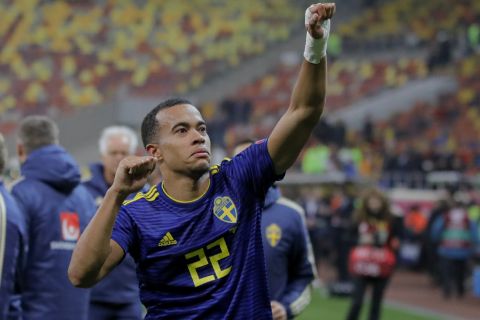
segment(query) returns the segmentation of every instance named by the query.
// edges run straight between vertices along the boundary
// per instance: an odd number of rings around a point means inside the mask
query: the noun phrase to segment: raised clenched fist
[[[335,12],[335,3],[319,3],[317,4],[313,4],[306,10],[305,17],[305,26],[309,34],[315,39],[319,39],[323,38],[326,31],[323,25],[324,21],[332,18]]]
[[[154,170],[156,162],[156,158],[149,156],[145,156],[141,157],[137,156],[128,156],[121,161],[117,169],[112,187],[113,187],[120,193],[126,195],[140,190],[146,182],[149,174]]]

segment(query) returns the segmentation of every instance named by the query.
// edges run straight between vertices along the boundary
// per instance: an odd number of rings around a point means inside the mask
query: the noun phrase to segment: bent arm
[[[106,276],[122,259],[125,253],[121,247],[111,238],[114,222],[124,198],[113,190],[109,188],[102,203],[97,212],[85,230],[80,237],[73,252],[68,271],[68,276],[73,285],[77,287],[90,287],[94,285]]]
[[[325,102],[326,84],[326,59],[324,56],[318,64],[313,64],[304,60],[302,64],[298,80],[293,91],[289,108],[279,121],[273,130],[269,138],[268,145],[268,150],[274,164],[275,170],[277,174],[282,174],[293,164],[309,137],[313,129],[318,122],[323,110]]]
[[[152,172],[155,167],[154,158],[149,156],[142,157],[130,156],[123,159],[120,163],[115,175],[114,182],[106,194],[96,214],[90,222],[78,241],[72,256],[69,267],[68,274],[69,278],[73,285],[80,287],[91,287],[106,276],[122,259],[125,253],[118,243],[111,239],[114,223],[123,202],[128,196],[128,195],[141,189],[146,182],[148,175]]]

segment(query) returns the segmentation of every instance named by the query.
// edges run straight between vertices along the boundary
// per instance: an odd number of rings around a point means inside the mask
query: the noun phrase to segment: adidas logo
[[[161,239],[158,245],[159,246],[166,246],[175,245],[177,244],[177,240],[174,239],[170,232],[167,232],[165,236]]]

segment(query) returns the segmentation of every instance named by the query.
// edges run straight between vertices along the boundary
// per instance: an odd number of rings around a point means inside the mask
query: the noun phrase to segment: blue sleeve
[[[15,277],[15,291],[16,293],[20,292],[23,285],[23,274],[25,271],[27,260],[27,252],[28,248],[27,241],[27,237],[25,229],[25,225],[24,216],[20,208],[22,208],[17,205],[18,214],[18,218],[16,222],[16,230],[19,243],[19,250],[16,264],[17,266]]]
[[[91,220],[96,213],[97,209],[97,204],[96,206],[95,200],[93,196],[88,189],[84,186],[82,186],[83,192],[83,198],[84,198],[82,202],[85,206],[85,212],[88,222]]]
[[[228,164],[230,170],[233,178],[237,181],[238,185],[246,189],[252,190],[255,194],[263,197],[269,188],[274,182],[282,179],[284,175],[276,175],[273,162],[268,151],[267,144],[268,140],[264,139],[253,144],[233,158]]]
[[[31,225],[34,223],[33,218],[31,215],[31,211],[36,211],[34,210],[30,210],[30,206],[28,204],[30,200],[28,200],[25,198],[31,196],[30,193],[22,191],[20,185],[13,188],[11,193],[14,198],[19,209],[21,214],[22,228],[25,244],[28,244]]]
[[[128,211],[125,206],[122,206],[116,218],[112,233],[111,239],[118,243],[125,253],[130,253],[135,260],[137,258],[136,251],[135,231],[136,229],[135,224]]]
[[[442,217],[438,217],[434,222],[432,227],[431,234],[430,236],[432,240],[436,242],[440,241],[442,230],[444,226],[444,220]]]
[[[314,263],[313,254],[305,224],[301,216],[299,214],[294,222],[295,229],[293,237],[300,240],[294,242],[289,259],[292,263],[289,267],[288,283],[284,293],[279,302],[286,308],[288,318],[291,319],[299,315],[308,305],[311,299],[311,284],[315,277],[314,270]]]
[[[5,259],[10,261],[6,264],[11,266],[13,264],[15,267],[15,272],[12,279],[14,293],[19,293],[21,290],[23,282],[23,273],[25,270],[25,261],[26,247],[24,241],[24,236],[21,230],[18,225],[7,223],[7,246],[5,254]]]
[[[480,243],[479,235],[478,232],[477,225],[474,221],[470,221],[470,230],[472,237],[472,241],[474,245],[474,246],[478,246]]]
[[[5,199],[7,214],[7,228],[6,232],[7,240],[7,245],[6,250],[8,258],[15,266],[15,272],[13,280],[14,290],[15,293],[20,292],[22,285],[22,276],[26,266],[26,256],[27,250],[25,226],[24,215],[22,209],[23,205],[19,204],[13,196],[6,195]]]

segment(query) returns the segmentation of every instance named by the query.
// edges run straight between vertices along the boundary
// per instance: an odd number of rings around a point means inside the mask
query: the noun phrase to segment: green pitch
[[[300,320],[345,320],[350,304],[350,298],[330,298],[324,297],[315,289],[310,305],[307,308],[297,319]],[[396,320],[403,320],[407,319],[412,320],[434,320],[434,317],[430,317],[388,306],[383,305],[381,319]],[[368,319],[369,304],[365,303],[362,309],[362,315],[359,319]]]

